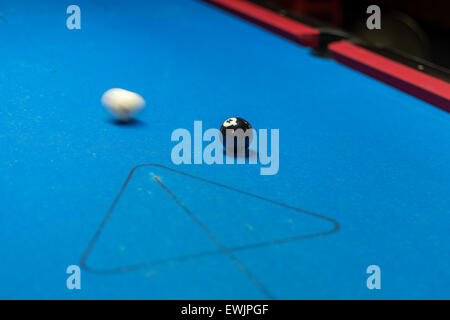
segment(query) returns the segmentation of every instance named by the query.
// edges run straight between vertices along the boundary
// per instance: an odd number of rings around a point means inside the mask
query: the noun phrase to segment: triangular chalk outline
[[[312,216],[316,218],[330,222],[334,226],[330,230],[291,237],[256,243],[253,244],[226,248],[229,252],[232,252],[254,248],[274,245],[289,242],[317,237],[330,235],[337,232],[340,228],[338,222],[332,218],[298,208],[248,192],[199,177],[158,164],[142,164],[134,167],[130,172],[121,189],[112,204],[98,229],[91,240],[81,259],[80,263],[81,267],[90,272],[104,274],[119,273],[131,271],[158,265],[197,258],[217,254],[223,254],[223,250],[201,252],[201,253],[184,256],[180,256],[168,259],[151,261],[145,263],[110,269],[96,269],[88,266],[86,262],[91,252],[113,212],[115,208],[136,170],[143,167],[157,167],[201,181],[255,198],[264,201],[304,214]]]

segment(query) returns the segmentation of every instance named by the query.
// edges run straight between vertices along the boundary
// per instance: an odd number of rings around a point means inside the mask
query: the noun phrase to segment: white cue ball
[[[139,94],[126,90],[118,88],[114,88],[105,92],[100,100],[109,113],[116,117],[119,121],[126,122],[131,120],[136,113],[143,109],[145,105],[145,101]]]

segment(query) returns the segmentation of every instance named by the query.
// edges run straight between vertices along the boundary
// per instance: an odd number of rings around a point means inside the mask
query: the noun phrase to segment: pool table
[[[151,1],[77,0],[81,13],[81,29],[69,30],[66,25],[68,3],[48,0],[36,1],[14,0],[1,3],[0,36],[2,40],[0,79],[0,299],[450,299],[450,114],[430,102],[363,73],[336,60],[315,56],[309,37],[306,45],[203,1],[189,0]],[[224,120],[237,115],[249,121],[254,128],[279,129],[279,169],[276,175],[260,175],[261,164],[174,164],[170,155],[175,144],[170,135],[179,127],[193,132],[194,121],[202,121],[203,128],[219,128]],[[116,87],[139,93],[147,100],[147,107],[129,124],[118,123],[101,106],[100,99],[105,90]],[[67,267],[73,265],[81,267],[81,290],[69,290]],[[380,266],[382,288],[369,290],[367,268],[372,265]]]

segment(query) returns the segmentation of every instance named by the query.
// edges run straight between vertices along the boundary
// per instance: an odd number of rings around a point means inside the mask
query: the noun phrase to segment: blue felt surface
[[[332,235],[232,252],[235,257],[276,298],[288,299],[303,298],[450,298],[449,250],[450,196],[450,114],[327,59],[314,58],[310,51],[198,1],[78,1],[82,14],[82,31],[66,30],[66,3],[48,1],[6,1],[0,7],[5,19],[0,20],[0,129],[0,298],[268,298],[225,253],[218,253],[111,275],[82,271],[82,291],[66,290],[66,267],[79,261],[132,168],[141,163],[157,163],[332,218],[340,224],[340,230]],[[220,249],[151,178],[155,173],[227,248],[328,229],[329,222],[300,215],[200,181],[184,179],[161,168],[138,168],[87,260],[89,266],[102,270]],[[255,128],[280,128],[280,172],[273,176],[261,176],[257,165],[172,165],[170,157],[172,131],[177,128],[192,129],[194,120],[202,120],[205,128],[215,128],[233,114],[248,119]],[[112,87],[122,87],[142,94],[149,104],[133,126],[114,125],[99,103],[102,92]],[[366,266],[377,263],[382,269],[382,291],[366,289]]]

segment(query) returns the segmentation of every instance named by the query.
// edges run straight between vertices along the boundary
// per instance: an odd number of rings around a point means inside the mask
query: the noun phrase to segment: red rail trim
[[[316,48],[318,46],[320,31],[309,26],[280,15],[270,10],[244,0],[204,0],[204,1],[240,17],[262,27],[304,46]]]
[[[387,58],[363,48],[344,40],[332,43],[328,47],[334,59],[343,64],[359,71],[387,84],[436,106],[450,113],[450,84],[446,82]]]

